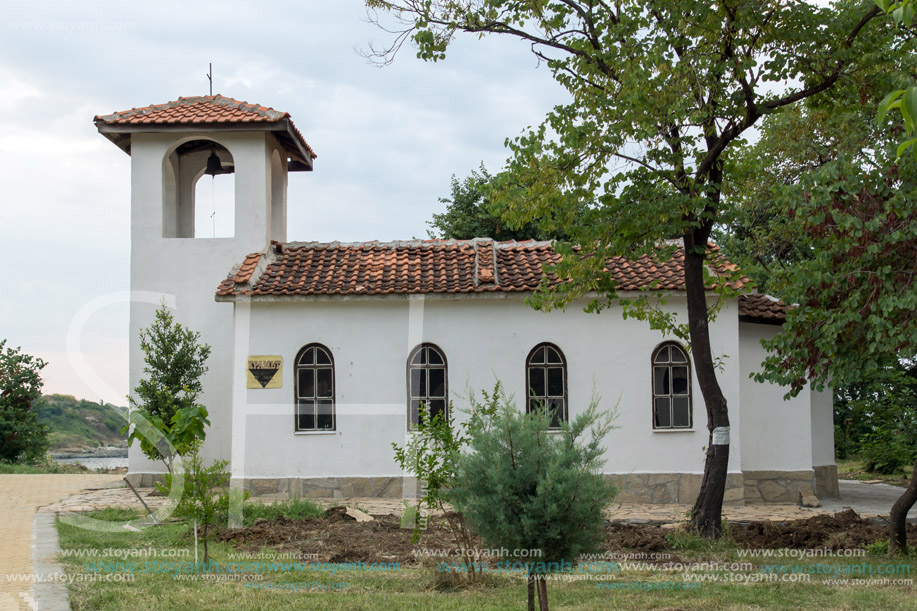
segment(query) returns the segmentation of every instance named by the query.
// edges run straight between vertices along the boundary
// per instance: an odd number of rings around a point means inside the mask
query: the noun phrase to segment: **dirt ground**
[[[730,529],[730,534],[740,547],[773,549],[778,548],[805,549],[827,548],[836,551],[842,549],[859,549],[865,545],[888,539],[888,527],[865,520],[851,509],[831,515],[823,515],[800,521],[785,523],[753,522],[745,526],[736,525]],[[911,546],[917,545],[917,525],[908,524],[908,541]]]
[[[260,521],[251,527],[238,530],[222,530],[217,537],[223,541],[233,541],[239,550],[258,551],[267,546],[281,552],[298,552],[321,562],[399,562],[403,564],[417,563],[422,557],[416,552],[423,550],[451,548],[455,546],[450,534],[435,524],[431,524],[423,533],[418,544],[411,544],[411,530],[402,528],[396,516],[384,515],[374,516],[374,521],[359,523],[345,514],[345,507],[336,507],[328,510],[326,519],[291,520],[282,518],[275,522]],[[740,548],[845,549],[860,549],[863,545],[887,540],[887,527],[864,520],[851,510],[786,523],[762,522],[729,525],[729,535]],[[657,525],[608,522],[606,527],[603,551],[626,552],[657,552],[669,549],[671,545],[665,536],[673,532]],[[908,525],[908,538],[911,545],[917,547],[917,525]]]
[[[291,520],[283,517],[273,522],[258,520],[254,526],[238,530],[222,529],[217,538],[222,541],[234,541],[238,549],[249,551],[257,551],[264,547],[271,547],[281,552],[298,553],[321,562],[348,562],[383,563],[397,562],[409,564],[417,561],[414,551],[424,548],[453,548],[455,545],[450,534],[442,528],[432,524],[423,533],[417,545],[411,543],[412,530],[401,527],[399,517],[390,515],[375,515],[373,521],[360,523],[346,514],[344,507],[332,507],[326,511],[326,519],[308,518],[301,520]]]

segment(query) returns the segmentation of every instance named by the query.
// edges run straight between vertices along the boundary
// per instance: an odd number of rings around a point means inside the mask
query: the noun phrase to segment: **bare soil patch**
[[[273,522],[260,520],[250,527],[236,530],[224,529],[217,535],[221,541],[233,541],[240,550],[257,551],[267,547],[286,553],[298,553],[321,562],[348,562],[416,564],[425,557],[423,550],[453,549],[454,543],[449,533],[434,522],[425,530],[417,544],[411,542],[412,531],[401,527],[398,516],[376,515],[373,521],[360,523],[346,515],[344,506],[328,509],[326,519],[312,518],[301,520],[281,518]],[[831,515],[826,515],[790,522],[755,522],[730,525],[730,535],[740,548],[757,549],[858,549],[867,544],[888,540],[887,527],[863,519],[851,510]],[[608,522],[601,551],[650,553],[671,550],[666,535],[672,532],[657,525]],[[917,547],[917,526],[909,524],[908,538],[911,545]]]
[[[783,523],[761,522],[753,522],[746,525],[731,525],[730,534],[740,547],[772,549],[780,548],[803,549],[827,548],[832,550],[861,548],[865,545],[874,543],[888,539],[888,527],[865,520],[851,509],[831,515],[822,515],[804,520]],[[909,545],[917,545],[917,526],[909,523],[907,527]]]
[[[652,524],[632,524],[616,522],[606,523],[604,547],[603,551],[612,551],[617,552],[632,551],[649,553],[662,551],[668,549],[670,545],[666,537],[671,531]]]
[[[373,521],[362,523],[347,515],[345,507],[332,507],[326,511],[326,518],[309,518],[302,520],[293,520],[282,517],[275,521],[259,520],[251,527],[236,530],[224,529],[217,535],[220,541],[234,541],[238,548],[256,552],[264,547],[272,547],[281,552],[298,553],[321,562],[414,563],[419,559],[414,550],[451,548],[455,547],[452,538],[444,529],[432,523],[423,533],[417,545],[411,542],[412,530],[401,527],[399,517],[388,515],[375,515]]]

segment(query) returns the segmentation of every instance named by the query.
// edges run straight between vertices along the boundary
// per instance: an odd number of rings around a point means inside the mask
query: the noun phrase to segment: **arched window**
[[[296,360],[296,377],[295,382],[296,408],[295,431],[326,431],[335,429],[334,370],[333,360],[330,350],[319,344],[309,344],[300,350]]]
[[[441,413],[444,418],[448,418],[447,365],[443,352],[433,344],[422,344],[413,350],[408,359],[407,373],[408,393],[408,429],[412,429],[420,423],[420,410],[425,409],[431,418]]]
[[[544,408],[548,409],[551,415],[551,428],[560,428],[562,422],[567,421],[567,376],[565,359],[559,348],[553,344],[543,343],[535,347],[530,353],[526,362],[526,380],[528,396],[527,413]]]
[[[653,428],[658,429],[668,429],[691,428],[693,423],[692,410],[690,364],[686,353],[679,344],[667,343],[658,347],[653,353],[652,361],[653,395]]]

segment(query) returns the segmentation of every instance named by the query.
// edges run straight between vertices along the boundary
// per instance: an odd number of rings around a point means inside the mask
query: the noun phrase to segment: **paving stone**
[[[116,482],[122,478],[118,475],[82,474],[59,475],[55,474],[25,475],[0,475],[0,505],[3,509],[3,519],[0,523],[0,540],[4,543],[0,555],[0,606],[15,600],[21,602],[31,598],[32,583],[26,582],[15,582],[8,579],[6,574],[34,574],[32,538],[35,513],[42,507],[87,488],[99,488],[104,484]],[[106,494],[110,490],[95,490],[91,494]],[[86,506],[81,500],[73,505]]]

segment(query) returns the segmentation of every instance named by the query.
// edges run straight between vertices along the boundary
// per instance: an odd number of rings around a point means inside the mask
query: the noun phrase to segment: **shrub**
[[[204,564],[209,560],[208,542],[211,526],[215,525],[223,501],[221,497],[226,496],[225,502],[228,508],[228,495],[220,494],[222,488],[228,485],[229,476],[225,469],[228,463],[224,460],[215,461],[206,466],[199,452],[199,444],[194,444],[182,458],[182,472],[177,476],[170,473],[165,474],[165,483],[157,486],[166,495],[171,488],[175,477],[181,477],[183,488],[183,493],[174,513],[175,517],[183,517],[192,521],[197,541],[198,535],[204,546]]]
[[[601,441],[611,427],[613,416],[598,413],[598,401],[594,398],[588,409],[558,431],[550,430],[551,414],[544,409],[528,414],[520,412],[498,386],[492,396],[484,396],[497,408],[478,417],[477,425],[468,429],[470,451],[458,458],[453,486],[446,495],[488,547],[512,550],[539,550],[537,561],[527,561],[529,608],[533,608],[536,581],[542,609],[547,609],[547,591],[545,575],[576,564],[580,555],[594,550],[597,543],[603,540],[604,510],[615,494],[614,486],[599,472],[603,465]]]
[[[488,400],[481,404],[474,403],[474,409],[466,421],[455,425],[440,412],[431,418],[427,409],[419,410],[419,422],[415,429],[415,433],[404,446],[392,445],[395,452],[395,458],[402,470],[414,473],[421,485],[422,494],[416,506],[412,508],[405,500],[405,509],[402,518],[402,526],[413,526],[412,541],[416,543],[426,522],[420,513],[422,508],[440,512],[443,516],[442,526],[449,532],[463,557],[468,557],[467,553],[473,546],[472,539],[462,515],[447,511],[445,504],[445,492],[454,485],[457,461],[467,446],[469,432],[480,426],[481,419],[493,414],[496,408],[496,395],[500,387],[498,382],[493,395],[484,395]],[[472,581],[477,581],[479,575],[473,564],[465,575]]]
[[[207,370],[205,363],[210,353],[210,346],[200,342],[200,335],[175,322],[164,302],[156,311],[154,322],[140,332],[140,344],[145,356],[144,377],[134,389],[134,396],[128,398],[133,409],[130,414],[131,424],[123,432],[129,431],[128,444],[138,439],[142,452],[152,460],[161,460],[171,474],[174,457],[191,452],[193,447],[205,438],[205,425],[209,425],[207,409],[196,402],[202,390],[201,378]],[[142,430],[147,422],[159,433],[153,438]]]
[[[39,419],[33,407],[41,395],[42,380],[39,373],[46,363],[40,359],[28,354],[22,353],[19,348],[5,348],[6,340],[0,340],[0,461],[12,463],[22,462],[33,464],[42,461],[49,446],[48,429]]]

